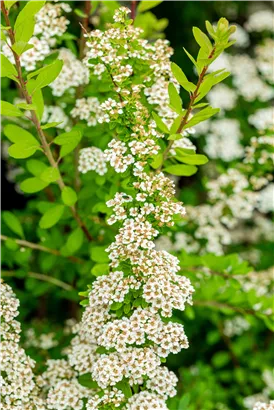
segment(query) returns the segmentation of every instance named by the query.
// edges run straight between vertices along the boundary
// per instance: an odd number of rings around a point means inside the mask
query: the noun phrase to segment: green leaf
[[[42,173],[40,176],[41,180],[45,181],[46,182],[53,182],[57,181],[60,177],[60,174],[58,169],[54,167],[47,167]]]
[[[230,362],[230,357],[228,352],[224,351],[220,351],[216,353],[215,353],[212,359],[212,362],[215,367],[220,368],[224,367],[224,366]]]
[[[181,116],[180,114],[173,122],[170,128],[170,133],[171,135],[178,134],[178,131],[183,118],[182,114]]]
[[[189,393],[185,394],[181,397],[181,398],[179,402],[178,409],[179,410],[188,410],[190,402],[190,397]]]
[[[98,389],[99,386],[98,386],[97,382],[93,380],[90,373],[86,373],[79,376],[78,379],[79,384],[87,388],[94,389]]]
[[[109,273],[109,265],[107,264],[96,264],[91,270],[91,274],[97,277],[99,276],[106,275]]]
[[[35,80],[31,80],[29,81],[28,81],[26,86],[29,93],[32,94],[32,103],[36,108],[36,113],[39,119],[41,120],[44,110],[44,102],[42,92],[40,89],[35,91],[36,92],[33,91],[35,86]]]
[[[195,149],[177,148],[175,148],[176,154],[180,156],[192,155],[196,155]]]
[[[5,55],[1,54],[1,77],[7,77],[17,81],[17,80],[15,77],[17,76],[17,72],[15,67],[14,66],[8,59]]]
[[[183,138],[184,137],[180,134],[171,134],[170,136],[169,134],[168,140],[178,140]]]
[[[16,3],[18,0],[10,1],[5,1],[7,0],[4,1],[5,7],[9,10],[12,6],[12,5]]]
[[[190,92],[194,92],[196,88],[195,84],[189,82],[186,76],[178,65],[173,62],[171,64],[171,69],[174,76],[179,83],[186,91]]]
[[[75,253],[77,250],[81,248],[83,242],[84,236],[82,229],[80,227],[76,229],[70,234],[66,243],[66,247],[70,253],[71,254]]]
[[[163,155],[164,154],[160,153],[158,154],[153,157],[152,156],[152,160],[151,164],[150,164],[153,169],[157,169],[162,163],[163,159]]]
[[[73,206],[77,201],[77,195],[75,191],[70,187],[65,187],[62,191],[62,193],[61,194],[63,203],[68,206]]]
[[[19,41],[12,45],[12,49],[16,54],[20,56],[21,55],[26,51],[34,47],[33,44],[29,44],[29,43],[23,41]]]
[[[102,263],[106,262],[110,262],[109,261],[108,253],[105,251],[106,247],[102,246],[91,247],[91,259],[96,262]]]
[[[47,211],[45,213],[40,220],[39,224],[40,228],[45,229],[51,228],[53,226],[59,221],[63,214],[64,210],[64,205],[60,204],[52,207]]]
[[[43,130],[51,128],[56,127],[60,124],[62,124],[63,120],[62,122],[54,122],[48,123],[42,126],[41,125],[41,129],[43,129]]]
[[[165,133],[169,133],[168,127],[167,127],[159,116],[154,112],[152,112],[152,114],[153,118],[156,123],[156,124],[161,131]]]
[[[14,27],[15,37],[15,41],[18,42],[22,41],[27,43],[33,35],[35,23],[35,19],[34,17],[37,12],[45,5],[45,1],[32,1],[27,2],[25,6],[18,15]]]
[[[192,55],[184,48],[183,49],[196,68],[197,68],[199,74],[199,66],[198,64]]]
[[[209,55],[212,50],[213,49],[212,44],[210,40],[205,33],[204,33],[197,27],[193,27],[193,34],[196,41],[199,45],[201,48],[205,49]]]
[[[163,2],[163,0],[156,0],[152,1],[144,0],[138,4],[137,11],[140,13],[151,9],[155,7],[159,4]]]
[[[130,386],[128,381],[125,381],[123,380],[119,382],[114,386],[117,388],[122,391],[127,399],[129,399],[133,394]]]
[[[22,226],[17,216],[8,211],[4,211],[6,212],[3,212],[2,217],[7,226],[9,227],[11,231],[12,231],[22,238],[24,238],[24,234]]]
[[[177,164],[179,165],[172,165],[168,166],[163,170],[166,172],[173,175],[182,176],[190,176],[196,173],[197,171],[197,166],[187,165]]]
[[[203,109],[193,116],[183,128],[184,129],[191,127],[201,122],[206,120],[214,115],[220,111],[218,108],[214,109],[210,106]]]
[[[169,83],[168,88],[168,90],[170,102],[171,107],[174,108],[175,111],[180,114],[182,111],[182,101],[179,94],[178,93],[176,88],[173,83]]]
[[[123,303],[121,302],[113,302],[110,307],[110,311],[111,310],[115,311],[119,309],[123,306]]]
[[[4,129],[4,133],[6,136],[10,141],[15,143],[26,142],[32,143],[37,142],[36,138],[29,132],[23,128],[19,126],[12,124],[7,124]]]
[[[60,158],[62,158],[69,153],[74,150],[74,149],[78,144],[80,141],[82,137],[81,131],[80,130],[75,128],[68,132],[60,134],[60,135],[53,140],[55,144],[60,145],[61,145],[60,156]]]
[[[29,159],[26,164],[28,171],[32,174],[37,177],[40,177],[41,174],[47,167],[43,162],[35,159]]]
[[[16,143],[12,145],[8,148],[8,152],[10,156],[14,158],[19,159],[27,158],[31,156],[40,148],[39,144],[37,140],[36,140],[32,142],[22,142]]]
[[[17,107],[21,109],[27,110],[31,110],[36,111],[36,106],[34,104],[20,103],[15,105],[17,106],[15,107]]]
[[[62,69],[63,63],[63,61],[58,59],[53,63],[45,67],[45,69],[39,73],[35,82],[34,88],[32,91],[32,95],[36,91],[40,89],[45,87],[51,83],[57,78],[60,73]]]
[[[197,102],[201,100],[211,89],[212,87],[222,81],[230,75],[230,73],[228,72],[221,72],[220,74],[220,69],[219,71],[207,75],[201,85],[199,90],[199,94],[195,101]]]
[[[11,104],[5,101],[1,101],[1,115],[5,116],[18,117],[23,116],[23,114],[18,108]]]
[[[208,162],[208,158],[204,155],[196,154],[196,155],[178,156],[176,156],[176,160],[177,159],[181,162],[192,165],[202,165],[207,163]]]
[[[87,18],[88,16],[81,10],[77,8],[75,8],[74,11],[76,15],[82,18]]]
[[[44,189],[48,184],[47,182],[43,181],[36,177],[32,177],[25,180],[20,184],[20,188],[23,192],[28,193],[33,193],[38,192]]]

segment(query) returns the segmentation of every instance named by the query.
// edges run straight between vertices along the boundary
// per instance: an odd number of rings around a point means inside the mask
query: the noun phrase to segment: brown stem
[[[70,291],[74,289],[72,286],[58,279],[44,274],[33,272],[28,272],[28,276],[39,280],[45,281],[60,287],[64,289],[65,290]],[[3,276],[16,276],[16,272],[14,271],[3,271],[1,272]]]
[[[31,114],[31,118],[33,123],[36,128],[44,152],[47,157],[49,162],[52,167],[58,169],[58,162],[56,162],[53,156],[46,138],[44,134],[39,120],[35,112],[32,109]],[[16,68],[18,75],[19,86],[24,97],[27,103],[30,104],[32,103],[32,97],[28,92],[26,87],[26,83],[23,78],[21,65],[20,61],[20,57],[12,50],[15,61]],[[88,231],[84,223],[81,219],[76,210],[75,206],[70,206],[70,209],[74,218],[78,224],[85,234],[88,240],[91,241],[92,237]],[[5,20],[7,26],[10,26],[10,21],[8,16],[8,12],[3,1],[1,3],[1,7]],[[15,42],[15,37],[14,32],[11,27],[8,31],[12,46]],[[64,189],[65,185],[61,176],[57,181],[57,183],[61,191]]]
[[[224,334],[223,327],[221,323],[218,323],[218,328],[220,335],[224,342],[227,348],[233,364],[235,368],[238,368],[240,365],[238,359],[233,350],[233,346],[229,337]]]
[[[189,104],[186,112],[182,119],[180,124],[176,132],[176,134],[180,134],[187,123],[189,116],[190,115],[192,110],[195,103],[195,101],[199,94],[199,90],[201,85],[203,81],[208,68],[208,65],[203,68],[203,69],[200,75],[199,76],[197,84],[195,89],[193,93],[190,98]],[[161,170],[165,160],[166,160],[169,152],[173,145],[174,141],[175,140],[170,140],[166,149],[163,154],[163,159],[162,163],[158,169],[158,171]],[[216,48],[215,50],[215,46],[208,57],[208,59],[209,59],[213,58]]]
[[[137,2],[136,0],[132,0],[131,3],[131,18],[134,22],[136,15],[136,8]]]
[[[0,239],[3,241],[12,240],[16,243],[21,246],[48,253],[58,256],[64,257],[61,253],[61,252],[55,249],[49,248],[44,246],[24,240],[12,238],[8,237],[4,235],[0,235]],[[85,261],[82,259],[72,256],[68,256],[67,258],[73,262],[83,264]]]

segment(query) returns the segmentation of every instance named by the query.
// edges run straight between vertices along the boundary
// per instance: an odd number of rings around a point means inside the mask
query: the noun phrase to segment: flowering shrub
[[[219,368],[231,361],[241,384],[244,373],[236,356],[244,350],[231,348],[231,339],[248,331],[255,324],[260,323],[257,333],[272,329],[271,273],[268,266],[258,276],[247,263],[234,254],[224,255],[225,247],[243,241],[234,233],[240,221],[252,220],[271,211],[268,199],[272,191],[271,159],[272,141],[268,132],[253,138],[235,157],[244,157],[242,164],[235,164],[215,178],[207,181],[208,203],[183,207],[176,180],[186,181],[209,161],[192,142],[192,136],[205,121],[219,113],[219,107],[213,108],[203,99],[213,100],[226,86],[219,84],[230,75],[225,68],[217,68],[223,52],[235,43],[236,27],[222,17],[216,24],[206,23],[207,35],[197,27],[192,28],[198,52],[195,58],[185,50],[198,76],[193,83],[178,65],[170,60],[173,50],[160,33],[166,22],[158,19],[149,11],[156,2],[132,2],[131,9],[85,2],[84,10],[74,9],[81,20],[80,38],[67,31],[73,7],[66,3],[28,2],[24,6],[5,1],[1,5],[5,25],[2,29],[2,74],[10,89],[1,105],[9,162],[19,165],[18,190],[29,196],[24,220],[9,211],[3,212],[3,220],[9,236],[2,234],[4,275],[12,277],[16,293],[24,299],[24,293],[35,296],[23,304],[23,320],[35,308],[46,324],[43,304],[49,297],[48,313],[59,311],[63,320],[71,316],[78,318],[78,302],[84,307],[81,320],[70,319],[62,330],[54,332],[52,323],[39,332],[40,323],[26,329],[23,347],[19,346],[20,326],[16,319],[19,303],[9,284],[2,283],[2,306],[3,408],[28,409],[172,409],[197,408],[192,393],[192,374],[211,375],[213,369],[200,366],[199,361],[182,376],[175,368],[173,356],[184,357],[183,349],[194,349],[188,339],[197,341],[197,331],[185,332],[185,325],[195,317],[194,308],[205,307],[213,310],[211,322],[218,330],[210,330],[206,337],[212,345],[221,337],[228,351],[216,353],[212,358],[213,366]],[[266,387],[254,403],[254,409],[271,408],[271,388]],[[229,118],[211,120],[220,136],[227,131]],[[236,98],[230,88],[223,109],[233,108]],[[176,397],[180,376],[190,390]],[[231,143],[234,148],[239,144],[236,137],[239,128],[234,124]],[[218,408],[227,401],[219,384]],[[243,390],[237,404],[244,404],[250,390]],[[223,149],[223,161],[232,161],[234,156]],[[219,314],[237,314],[221,322]],[[269,385],[269,368],[264,368],[264,379]],[[204,148],[211,157],[218,158],[210,149]],[[66,302],[71,315],[63,313]],[[260,66],[268,81],[268,70]],[[196,323],[203,323],[203,313]],[[149,26],[153,20],[155,31]],[[250,391],[255,393],[261,385]]]

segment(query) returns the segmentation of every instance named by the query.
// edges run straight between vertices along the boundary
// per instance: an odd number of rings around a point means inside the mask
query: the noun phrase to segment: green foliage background
[[[114,237],[116,231],[105,227],[105,217],[109,211],[104,204],[118,189],[119,177],[111,170],[104,176],[98,176],[94,171],[81,176],[82,186],[78,195],[79,201],[78,206],[82,215],[87,215],[85,222],[94,240],[88,242],[66,208],[57,225],[45,230],[38,224],[42,214],[54,207],[60,192],[55,183],[45,190],[28,196],[26,202],[13,192],[14,187],[4,185],[4,209],[11,212],[20,221],[19,225],[12,218],[11,214],[5,213],[2,220],[2,235],[28,241],[54,250],[58,253],[43,252],[20,245],[11,239],[4,242],[2,248],[3,277],[12,286],[20,300],[20,319],[25,329],[34,326],[38,334],[55,331],[61,345],[48,351],[29,348],[28,352],[40,363],[49,356],[56,358],[69,339],[62,336],[61,329],[64,321],[72,316],[79,319],[81,312],[79,292],[85,290],[99,272],[107,271],[108,258],[104,250]],[[211,255],[201,257],[185,254],[183,250],[179,255],[184,273],[189,276],[196,290],[195,297],[198,303],[177,316],[177,320],[183,323],[190,342],[190,349],[168,359],[168,366],[180,376],[179,395],[170,402],[170,410],[236,410],[244,409],[243,398],[260,392],[265,388],[261,373],[272,366],[274,346],[271,321],[253,311],[255,303],[263,303],[267,309],[271,304],[271,299],[261,300],[253,291],[244,293],[233,275],[243,275],[250,270],[245,262],[240,262],[237,255],[238,249],[233,249],[234,254],[223,257]],[[193,68],[183,50],[182,45],[193,54],[197,48],[192,35],[192,26],[204,28],[204,20],[217,21],[222,15],[240,24],[245,21],[249,2],[217,1],[203,2],[187,1],[181,2],[165,1],[153,10],[159,21],[149,14],[140,24],[144,26],[149,37],[155,36],[152,25],[165,33],[175,51],[174,60],[184,71],[190,80],[195,78]],[[179,194],[185,203],[195,205],[201,202],[205,196],[202,180],[204,174],[201,169],[196,175],[184,179],[184,188]],[[103,124],[92,129],[78,123],[79,130],[84,130],[82,146],[94,145],[104,149],[109,139],[108,131]],[[224,320],[240,314],[247,319],[251,328],[241,336],[226,337],[223,332]],[[67,186],[75,186],[75,166],[72,155],[64,159],[62,166]],[[17,90],[10,80],[6,78],[2,80],[2,99],[12,102],[17,95]],[[244,133],[247,142],[253,134],[250,127],[245,126],[250,107],[243,104],[238,118],[245,128]],[[25,173],[17,176],[16,181],[20,183],[31,173],[32,160],[9,160],[14,164],[18,164],[25,169]],[[72,13],[69,32],[79,38],[79,17]],[[272,260],[271,247],[268,243],[260,269],[270,267]],[[103,95],[105,83],[99,81],[88,86],[87,95],[91,95],[99,90]],[[77,51],[77,41],[64,38],[62,43],[73,51]],[[109,11],[102,17],[102,23],[110,20],[116,5],[109,4]],[[58,100],[66,103],[68,108],[72,108],[74,99],[66,95]],[[50,105],[54,100],[48,88],[44,90],[45,101]],[[200,267],[206,267],[219,274],[210,276],[205,275]],[[55,283],[34,276],[37,272],[55,279]],[[82,9],[82,2],[69,2],[73,9]],[[69,285],[69,290],[56,285],[56,279]],[[55,137],[51,128],[46,131],[50,138]],[[202,154],[203,140],[199,147]]]

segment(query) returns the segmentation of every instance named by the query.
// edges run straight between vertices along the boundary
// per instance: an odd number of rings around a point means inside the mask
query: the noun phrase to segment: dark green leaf
[[[59,221],[63,214],[64,210],[64,205],[59,204],[52,207],[47,211],[45,213],[40,220],[39,224],[40,228],[45,229],[51,228],[53,226]]]
[[[17,216],[8,211],[4,211],[2,215],[3,219],[6,224],[11,230],[22,238],[24,237],[24,234],[22,226]]]

